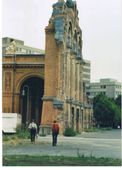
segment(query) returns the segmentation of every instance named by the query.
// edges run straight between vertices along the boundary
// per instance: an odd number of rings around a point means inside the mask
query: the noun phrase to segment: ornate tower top
[[[49,25],[48,25],[47,29],[50,29],[52,24],[52,29],[54,29],[54,37],[57,45],[64,45],[62,46],[66,49],[69,49],[71,53],[75,54],[78,59],[82,58],[82,32],[80,28],[79,23],[78,13],[76,1],[70,0],[65,0],[67,1],[62,0],[58,0],[54,5],[53,3],[53,10],[52,15],[50,19]]]
[[[76,2],[71,0],[67,0],[67,2],[66,3],[68,7],[73,8],[75,6]]]

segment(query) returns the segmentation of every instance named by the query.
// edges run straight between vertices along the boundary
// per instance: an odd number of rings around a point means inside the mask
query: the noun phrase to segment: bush
[[[18,138],[26,139],[30,137],[30,134],[27,128],[23,126],[21,127],[17,127],[16,131],[17,133],[16,134]]]
[[[76,136],[77,133],[75,132],[73,128],[66,128],[64,132],[64,136]]]
[[[18,133],[17,132],[17,137],[20,138],[24,139],[28,139],[30,135],[28,131],[22,131]]]
[[[3,141],[9,141],[10,139],[8,135],[4,135],[3,133],[3,139],[2,137]]]

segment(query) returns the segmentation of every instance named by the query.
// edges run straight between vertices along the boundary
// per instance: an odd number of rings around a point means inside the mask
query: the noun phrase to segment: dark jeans
[[[56,146],[57,144],[57,140],[58,132],[52,132],[52,137],[53,141],[52,142],[52,146]]]
[[[37,129],[32,129],[30,130],[31,142],[35,142],[36,130]]]

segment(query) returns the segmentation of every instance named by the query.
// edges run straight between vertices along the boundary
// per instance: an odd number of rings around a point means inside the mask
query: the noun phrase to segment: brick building
[[[50,128],[53,121],[55,118],[60,123],[61,131],[62,133],[66,127],[71,127],[78,132],[82,132],[85,128],[89,128],[92,124],[92,106],[90,101],[87,97],[84,91],[83,86],[83,69],[84,61],[82,55],[82,31],[79,26],[79,21],[77,7],[76,2],[71,0],[63,1],[65,0],[58,0],[58,2],[53,5],[53,12],[48,25],[45,29],[46,39],[45,54],[39,55],[15,54],[14,52],[3,56],[3,112],[14,112],[22,114],[22,123],[24,124],[29,122],[33,117],[40,126],[40,133],[50,133]]]

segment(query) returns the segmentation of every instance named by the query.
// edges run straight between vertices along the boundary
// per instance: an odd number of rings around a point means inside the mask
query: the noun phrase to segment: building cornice
[[[2,64],[4,69],[5,68],[16,68],[14,67],[19,68],[44,68],[44,63],[20,63],[8,62],[3,62]]]
[[[19,57],[26,57],[24,56],[31,57],[32,59],[33,55],[35,57],[45,57],[45,54],[4,54],[3,57],[16,57],[14,56]]]

